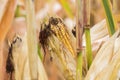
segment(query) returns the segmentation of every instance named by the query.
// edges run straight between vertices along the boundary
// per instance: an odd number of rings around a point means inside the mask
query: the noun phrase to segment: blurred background
[[[75,25],[75,21],[76,11],[76,0],[33,0],[35,5],[35,10],[37,19],[38,18],[43,18],[47,16],[56,15],[63,19],[64,19],[65,23],[70,27],[71,30]],[[92,26],[98,22],[105,18],[104,10],[103,9],[101,4],[101,0],[91,0],[91,26]],[[24,9],[24,0],[20,0],[20,4],[22,9]],[[111,1],[112,3],[112,0]]]

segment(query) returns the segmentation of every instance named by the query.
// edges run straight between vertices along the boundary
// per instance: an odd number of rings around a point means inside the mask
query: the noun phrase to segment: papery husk
[[[119,54],[120,52],[119,46],[120,44],[120,39],[119,41],[120,37],[119,36],[120,32],[118,30],[110,39],[106,41],[102,47],[101,47],[94,60],[89,70],[85,79],[86,80],[117,80],[120,76],[119,77],[120,64],[119,62],[120,58]]]
[[[15,18],[12,26],[7,35],[7,42],[8,40],[11,44],[12,42],[12,41],[16,39],[16,37],[22,38],[20,39],[23,41],[19,41],[19,39],[14,45],[13,50],[13,54],[12,52],[13,56],[13,61],[15,70],[14,73],[14,79],[19,80],[31,80],[30,70],[28,58],[28,50],[26,33],[26,29],[25,18],[23,17],[17,17],[19,18]],[[37,68],[38,68],[37,70],[38,80],[48,80],[45,70],[41,61],[38,56],[37,54],[37,58],[38,58],[36,62],[37,64]],[[5,80],[7,80],[6,78]]]
[[[92,51],[93,55],[92,53],[94,59],[96,55],[99,50],[105,41],[109,39],[109,38],[106,26],[106,21],[104,18],[103,20],[94,25],[90,30],[92,31],[90,31],[92,46]],[[86,46],[85,43],[85,33],[83,36],[83,76],[85,76],[88,70],[87,65],[88,65],[86,61],[87,60],[86,56],[86,52],[85,47]]]
[[[104,19],[102,20],[96,24],[91,28],[91,38],[92,44],[95,40],[96,41],[107,36],[108,34],[107,28],[106,25],[107,27],[106,20]]]
[[[42,27],[41,30],[41,32],[43,28],[43,30],[46,29],[47,29],[50,35],[48,36],[49,37],[42,40],[46,40],[46,44],[44,44],[45,47],[42,46],[45,51],[44,50],[45,54],[49,54],[48,53],[51,55],[53,63],[56,65],[59,71],[62,75],[63,77],[64,75],[65,80],[75,80],[76,76],[76,69],[75,56],[72,56],[76,54],[72,54],[70,49],[67,47],[71,46],[70,47],[72,46],[72,50],[75,51],[75,39],[71,32],[67,28],[64,24],[63,22],[58,22],[58,24],[56,25],[52,25],[51,23],[50,26],[51,27],[51,24],[52,26],[52,28],[55,28],[51,31],[51,28],[49,30],[49,28],[44,28],[48,26],[43,25],[40,27]],[[48,34],[47,33],[47,32],[43,34],[44,35]],[[61,19],[57,17],[56,19],[60,20],[58,19]],[[64,43],[68,41],[69,41],[68,43]],[[47,23],[47,22],[48,21],[44,22]],[[56,35],[54,34],[55,32],[56,34]],[[42,43],[40,44],[44,45]],[[54,16],[53,18],[55,18]],[[67,36],[66,34],[67,32]],[[69,46],[68,44],[69,42]],[[57,28],[58,27],[60,28]],[[64,37],[61,37],[62,36]]]
[[[22,37],[21,40],[19,39],[16,40],[16,42],[14,45],[13,43],[13,51],[12,52],[14,65],[15,71],[15,79],[18,80],[31,80],[30,73],[29,62],[28,58],[29,60],[28,55],[28,50],[26,36]],[[19,37],[17,36],[15,36],[14,39],[16,39],[16,37]]]
[[[109,39],[109,37],[107,29],[107,24],[105,19],[103,19],[103,20],[94,25],[91,29],[91,39],[92,45],[93,57],[95,57],[100,48],[105,41]]]
[[[41,60],[40,59],[38,55],[38,80],[48,80],[48,78],[45,70]]]
[[[76,72],[76,64],[74,59],[70,53],[70,51],[58,40],[56,36],[53,35],[49,37],[48,44],[49,49],[50,53],[53,58],[54,63],[55,62],[59,69],[61,73],[62,73],[66,80],[75,80]]]
[[[94,25],[90,30],[90,32],[92,44],[96,42],[97,41],[101,41],[101,39],[106,38],[108,36],[108,32],[106,26],[107,26],[106,21],[104,18],[103,20]],[[83,46],[85,43],[85,35],[83,35]],[[102,41],[103,41],[103,40],[102,39]]]
[[[31,80],[30,70],[29,63],[28,51],[27,42],[26,35],[25,34],[22,38],[21,37],[22,41],[18,40],[17,41],[13,46],[13,53],[12,51],[13,57],[13,59],[15,71],[14,75],[15,73],[15,79],[18,80]],[[45,70],[44,69],[43,65],[40,59],[39,58],[38,56],[38,61],[35,62],[37,62],[37,66],[38,70],[37,68],[38,72],[37,70],[38,78],[37,76],[38,80],[48,80],[46,74]]]
[[[37,66],[38,68],[37,63],[38,58],[37,55],[38,57],[37,53],[38,49],[37,48],[37,42],[36,27],[35,18],[34,5],[32,1],[33,0],[25,0],[26,10],[26,15],[27,29],[27,43],[28,47],[29,61],[30,65],[29,63],[30,69],[30,71],[31,79],[35,80],[34,79],[36,80],[38,78],[37,75],[38,77],[37,73],[37,68],[38,70]]]

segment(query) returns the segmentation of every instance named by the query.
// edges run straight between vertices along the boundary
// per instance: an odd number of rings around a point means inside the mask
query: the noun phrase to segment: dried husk
[[[48,44],[50,53],[53,58],[54,63],[55,62],[59,69],[61,73],[62,73],[66,80],[75,80],[76,70],[76,64],[74,59],[70,53],[70,52],[57,38],[57,36],[56,38],[53,34],[50,38],[49,36]]]
[[[16,42],[14,45],[13,43],[13,51],[12,52],[14,65],[15,71],[15,79],[18,80],[30,80],[31,79],[30,74],[29,62],[28,58],[29,60],[28,55],[28,50],[26,36],[22,37],[21,40],[19,39],[16,40]],[[19,37],[17,36],[15,36],[14,39],[16,39],[16,37]]]
[[[37,79],[38,78],[37,75],[37,68],[38,70],[37,66],[38,68],[37,63],[38,58],[37,55],[38,57],[37,53],[37,49],[38,51],[37,46],[37,41],[36,30],[35,15],[34,9],[34,5],[32,1],[33,0],[27,0],[25,1],[26,9],[26,15],[27,29],[27,38],[28,52],[29,56],[28,54],[29,58],[29,61],[30,65],[29,63],[30,69],[31,80],[32,79]]]
[[[120,62],[119,64],[120,60],[119,62],[120,58],[119,56],[120,50],[119,48],[120,42],[119,38],[120,40],[119,33],[120,33],[118,30],[110,39],[106,41],[102,47],[101,47],[94,60],[91,66],[89,71],[88,72],[86,77],[85,80],[115,80],[119,79],[119,74],[120,64],[119,66]]]
[[[64,75],[65,80],[75,80],[76,74],[76,67],[75,56],[72,56],[76,54],[72,53],[72,52],[69,47],[72,46],[72,50],[75,51],[75,43],[74,45],[75,39],[71,32],[67,28],[62,21],[61,23],[58,22],[57,26],[50,24],[50,27],[52,26],[53,33],[51,30],[52,29],[49,29],[50,34],[47,39],[46,41],[47,41],[46,45],[45,45],[46,47],[41,46],[44,48],[46,48],[44,49],[48,51],[44,54],[49,53],[50,53],[50,54],[52,58],[53,63],[55,63],[55,64],[58,68],[58,69],[62,74],[63,77]],[[47,26],[43,25],[40,27],[42,27],[41,30],[42,32],[42,28]],[[53,35],[55,34],[53,32],[57,33],[57,35]],[[56,28],[58,27],[62,28],[60,29]],[[43,35],[47,34],[48,33],[44,33]],[[47,20],[45,23],[47,24]],[[65,42],[70,41],[67,43]],[[66,35],[67,32],[67,37]],[[43,40],[45,40],[44,38]],[[69,46],[68,44],[69,42]],[[64,37],[61,37],[62,36]]]
[[[28,57],[29,59],[28,54],[28,49],[27,42],[26,29],[25,18],[23,17],[18,17],[20,18],[15,18],[15,19],[12,26],[7,35],[7,39],[10,43],[18,37],[22,40],[20,42],[19,38],[14,45],[13,43],[13,49],[12,53],[13,57],[14,67],[15,69],[14,76],[16,80],[31,80],[30,69],[29,62]],[[36,62],[37,64],[37,68],[38,68],[37,70],[38,80],[48,80],[45,70],[41,61],[38,56],[37,54],[37,58],[38,58]]]
[[[13,53],[13,59],[15,71],[15,79],[18,80],[31,80],[30,69],[29,62],[28,58],[29,60],[28,56],[28,52],[27,41],[26,35],[25,34],[22,38],[21,37],[22,41],[18,40],[17,41],[13,46],[13,50],[12,55]],[[37,68],[38,72],[37,70],[38,78],[37,76],[38,80],[48,80],[46,74],[45,70],[44,69],[43,64],[42,64],[40,59],[39,58],[38,56],[37,64],[38,70]]]

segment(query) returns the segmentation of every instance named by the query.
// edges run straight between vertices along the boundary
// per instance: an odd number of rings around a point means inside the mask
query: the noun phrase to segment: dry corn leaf
[[[105,19],[96,24],[90,29],[91,31],[90,32],[91,36],[92,46],[93,58],[94,58],[101,47],[105,41],[109,38],[108,33],[106,27],[106,20]],[[84,68],[83,72],[85,76],[87,72],[87,70],[88,70],[86,66],[87,66],[86,57],[86,52],[84,48],[83,53],[83,61],[84,59],[83,64],[83,70]],[[85,46],[85,35],[83,35],[83,46]]]
[[[28,50],[26,36],[26,29],[25,18],[23,17],[18,17],[20,18],[15,18],[15,19],[12,26],[7,35],[7,38],[11,43],[12,41],[17,39],[17,37],[21,38],[22,41],[21,41],[18,39],[14,45],[13,50],[13,54],[12,52],[13,56],[14,61],[13,59],[15,71],[14,75],[15,73],[15,76],[14,76],[16,80],[31,80],[30,71],[28,57]],[[47,80],[47,77],[43,66],[41,61],[40,60],[39,58],[37,62],[36,60],[38,68],[37,74],[38,72],[38,80]],[[16,36],[16,34],[18,35],[20,36]]]
[[[13,44],[13,51],[12,52],[14,65],[15,71],[15,79],[18,80],[31,80],[30,70],[28,56],[28,50],[26,36],[25,35],[21,38],[17,36],[16,36],[14,40],[16,40],[16,42],[17,43]],[[38,76],[38,80],[48,80],[46,74],[45,70],[44,69],[43,65],[40,60],[38,56],[38,61],[36,61],[38,66],[37,69],[38,67],[38,72],[37,70]]]
[[[91,39],[92,43],[96,41],[101,39],[102,38],[106,37],[108,34],[107,27],[106,29],[107,23],[106,25],[106,20],[105,19],[101,21],[96,24],[92,27],[90,33],[91,31],[90,35],[91,33]],[[85,35],[83,35],[83,42],[85,42]]]
[[[86,77],[85,80],[115,80],[118,78],[118,74],[120,67],[119,69],[120,60],[119,62],[120,58],[119,56],[120,50],[118,47],[120,42],[119,38],[120,40],[119,33],[120,33],[118,30],[109,40],[105,42],[105,43],[101,48],[97,54],[91,66],[89,71],[88,72]],[[116,73],[113,73],[114,72]]]
[[[34,10],[34,6],[32,0],[27,0],[25,1],[26,7],[26,13],[27,17],[26,15],[27,27],[27,39],[28,47],[29,61],[30,65],[29,63],[30,67],[30,71],[31,79],[38,79],[37,74],[37,68],[38,70],[37,66],[38,68],[37,63],[38,58],[37,55],[38,57],[37,52],[37,41],[36,30],[35,15]]]
[[[44,67],[39,57],[38,58],[38,80],[48,80],[48,78],[45,71]]]
[[[18,37],[20,36],[15,36],[14,38],[15,44],[14,42],[12,52],[14,65],[15,71],[15,79],[18,80],[30,80],[31,79],[30,74],[29,64],[28,55],[28,50],[26,36],[25,36],[22,38]]]

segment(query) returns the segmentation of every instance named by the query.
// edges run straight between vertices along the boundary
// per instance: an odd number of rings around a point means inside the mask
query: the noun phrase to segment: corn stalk
[[[76,44],[77,42],[76,46],[77,44],[76,50],[77,48],[77,64],[76,75],[76,79],[78,80],[82,80],[82,42],[83,28],[83,17],[81,16],[83,16],[82,12],[83,8],[82,4],[83,6],[83,0],[76,0],[77,7],[77,11],[76,22],[77,20],[76,27],[76,38],[77,36]]]
[[[87,59],[88,67],[89,69],[92,62],[93,57],[92,56],[92,50],[91,43],[90,30],[90,0],[84,0],[83,3],[83,24],[85,33],[86,45],[86,51]]]

